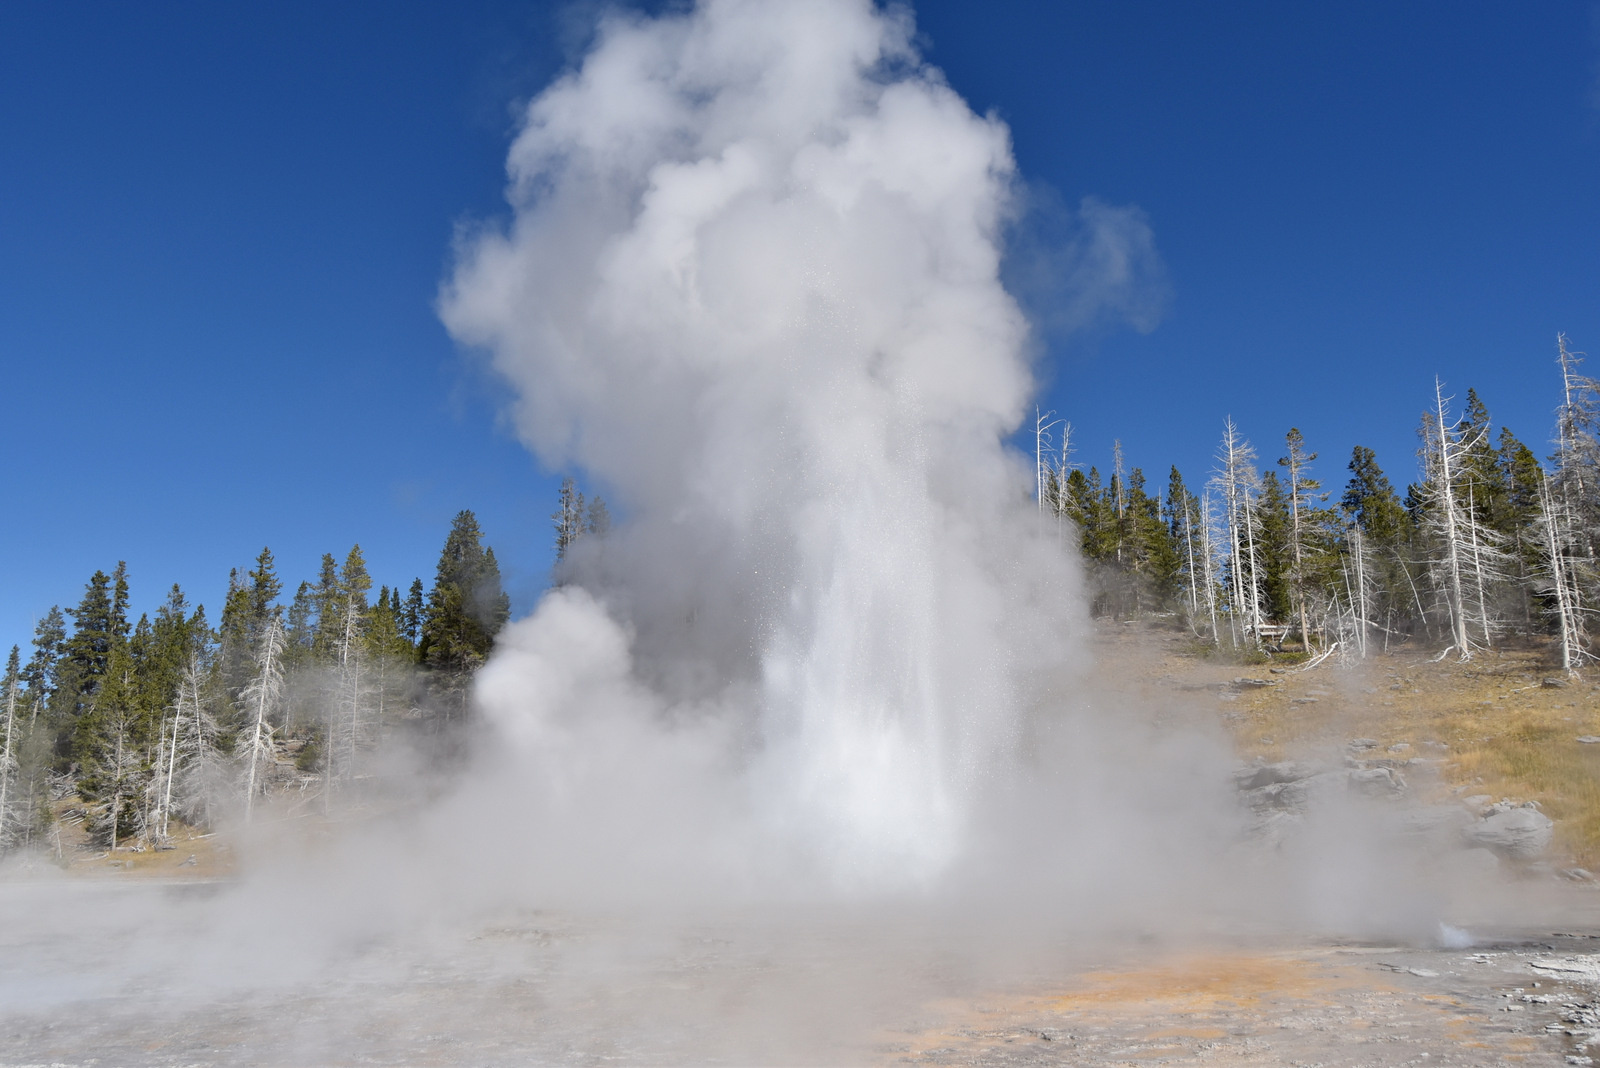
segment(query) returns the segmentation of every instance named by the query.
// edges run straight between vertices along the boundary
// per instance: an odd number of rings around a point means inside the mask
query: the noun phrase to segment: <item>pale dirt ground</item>
[[[127,967],[139,909],[117,918],[118,901],[159,898],[196,908],[226,883],[233,863],[226,839],[189,836],[161,853],[93,850],[69,829],[62,846],[71,873],[61,892],[65,913],[98,918],[67,939],[10,908],[0,929],[0,1065],[176,1065],[865,1064],[980,1065],[1551,1065],[1600,1063],[1600,952],[1600,889],[1556,874],[1589,853],[1589,838],[1566,831],[1549,863],[1522,872],[1529,906],[1460,949],[1283,938],[1091,947],[1005,977],[952,973],[935,945],[909,927],[895,935],[818,923],[780,936],[735,922],[659,937],[640,954],[616,926],[530,913],[447,945],[362,947],[299,980],[232,988],[222,975],[206,990],[174,994],[160,972]],[[1446,799],[1506,787],[1472,746],[1529,724],[1600,735],[1600,705],[1591,682],[1546,689],[1536,653],[1508,653],[1457,666],[1402,653],[1354,670],[1272,671],[1198,658],[1182,635],[1115,625],[1102,630],[1097,671],[1102,687],[1186,719],[1224,723],[1247,760],[1336,752],[1354,736],[1399,746],[1413,790]],[[1265,678],[1276,685],[1238,688],[1237,678]]]

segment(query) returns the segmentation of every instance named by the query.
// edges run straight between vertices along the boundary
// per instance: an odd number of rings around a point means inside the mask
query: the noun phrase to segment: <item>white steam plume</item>
[[[848,886],[933,879],[969,846],[970,821],[985,792],[1010,776],[1048,671],[1071,659],[1079,610],[1069,561],[1028,519],[1028,476],[1002,446],[1030,399],[1026,322],[1000,282],[1001,232],[1012,200],[1013,164],[1005,126],[975,114],[911,48],[909,17],[859,0],[709,0],[684,15],[608,18],[584,63],[533,101],[510,156],[512,226],[468,236],[442,302],[444,319],[459,341],[484,348],[518,393],[518,431],[548,465],[581,465],[622,505],[628,522],[575,560],[568,576],[595,595],[560,588],[506,635],[479,688],[483,710],[546,767],[549,806],[667,773],[703,783],[733,775],[733,795],[714,802],[750,814],[744,832],[779,858]],[[698,772],[662,770],[690,733],[700,739]],[[624,727],[647,731],[636,752],[619,751]]]
[[[1088,929],[1192,927],[1206,915],[1416,928],[1435,906],[1413,866],[1388,862],[1390,833],[1335,798],[1295,845],[1251,849],[1219,727],[1124,697],[1103,701],[1084,680],[1087,618],[1075,563],[1034,509],[1031,468],[1003,444],[1030,409],[1029,326],[1002,282],[1002,232],[1022,201],[1004,126],[975,114],[911,48],[909,15],[861,0],[706,0],[686,13],[609,18],[581,66],[532,101],[510,156],[512,223],[465,237],[441,311],[458,340],[485,349],[518,395],[518,430],[546,464],[586,469],[625,517],[607,536],[576,541],[554,589],[531,617],[508,627],[476,693],[499,747],[455,804],[435,814],[464,855],[439,862],[490,894],[557,907],[872,895],[990,902],[964,915],[1036,915]],[[1148,328],[1165,293],[1143,216],[1089,200],[1039,273],[1079,328],[1116,314]],[[451,836],[485,812],[481,837]]]

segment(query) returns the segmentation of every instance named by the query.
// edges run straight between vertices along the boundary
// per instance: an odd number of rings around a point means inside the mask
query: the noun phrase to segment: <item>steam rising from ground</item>
[[[1029,326],[1002,282],[1003,237],[1020,200],[1006,127],[975,114],[913,50],[909,14],[858,0],[709,0],[680,15],[609,17],[581,65],[533,101],[510,154],[511,224],[464,235],[441,312],[458,340],[484,349],[517,393],[517,430],[547,464],[586,470],[627,517],[608,537],[580,541],[536,613],[509,628],[479,680],[478,703],[504,745],[463,803],[513,817],[499,828],[520,861],[498,881],[549,900],[813,897],[991,892],[1061,901],[1097,920],[1169,912],[1175,902],[1155,873],[1178,874],[1190,903],[1233,881],[1223,857],[1242,826],[1227,788],[1228,752],[1213,735],[1153,724],[1136,708],[1097,706],[1082,683],[1086,612],[1072,555],[1032,510],[1032,471],[1003,445],[1030,405]],[[1062,301],[1080,325],[1108,312],[1149,327],[1162,293],[1148,229],[1139,213],[1088,202]]]
[[[480,680],[479,703],[511,742],[535,812],[582,825],[584,839],[637,864],[688,854],[690,869],[740,883],[802,879],[832,890],[897,890],[943,880],[979,843],[978,813],[1009,787],[1040,744],[1038,720],[1069,694],[1083,611],[1068,554],[1030,513],[1031,475],[1002,447],[1030,401],[1029,326],[1001,283],[1002,234],[1013,204],[1013,164],[1006,127],[976,115],[911,48],[909,16],[856,0],[765,3],[713,0],[682,16],[609,18],[583,65],[534,100],[510,156],[512,225],[466,237],[442,313],[458,340],[484,348],[518,393],[517,429],[547,464],[581,466],[622,506],[628,522],[599,544],[584,544],[532,618],[512,626]],[[1140,221],[1096,204],[1098,260]],[[1125,286],[1125,264],[1078,280],[1079,296]]]

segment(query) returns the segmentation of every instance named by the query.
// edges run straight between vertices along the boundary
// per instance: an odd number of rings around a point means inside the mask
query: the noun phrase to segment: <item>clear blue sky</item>
[[[359,541],[379,584],[429,579],[452,514],[472,507],[505,566],[518,609],[530,607],[549,566],[554,485],[503,427],[500,388],[450,342],[432,310],[457,223],[497,215],[513,107],[559,72],[581,38],[584,7],[475,0],[446,4],[111,4],[23,0],[0,7],[0,352],[3,356],[0,641],[27,644],[37,615],[76,602],[91,571],[128,560],[136,610],[150,610],[174,580],[216,616],[229,572],[270,544],[289,588]],[[1372,446],[1399,487],[1414,477],[1414,429],[1437,372],[1459,396],[1470,386],[1542,456],[1557,398],[1553,352],[1558,329],[1600,358],[1600,13],[1592,3],[972,3],[944,0],[915,6],[927,56],[973,105],[1010,123],[1022,172],[1073,204],[1086,193],[1147,212],[1172,288],[1168,313],[1150,334],[1114,328],[1054,342],[1043,368],[1047,406],[1074,420],[1082,461],[1108,467],[1112,439],[1158,483],[1174,461],[1198,483],[1229,413],[1270,462],[1291,424],[1304,430],[1326,484],[1340,486],[1352,445]]]

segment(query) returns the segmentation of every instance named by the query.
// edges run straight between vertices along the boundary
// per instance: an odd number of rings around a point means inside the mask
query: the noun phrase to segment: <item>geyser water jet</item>
[[[663,774],[662,767],[599,770],[604,759],[658,764],[692,732],[708,747],[682,769],[692,794],[711,772],[728,776],[739,858],[765,852],[787,872],[816,869],[841,888],[923,884],[940,876],[966,850],[981,795],[1016,772],[1027,721],[1077,654],[1081,610],[1072,563],[1029,513],[1030,474],[1003,445],[1029,404],[1028,324],[1001,282],[1002,232],[1013,204],[1014,168],[1006,127],[974,113],[912,49],[909,15],[860,0],[710,0],[681,15],[607,17],[583,63],[532,101],[510,155],[511,225],[469,234],[442,300],[443,318],[460,342],[483,348],[517,393],[516,428],[546,464],[581,466],[627,518],[602,544],[580,545],[561,577],[589,594],[561,588],[506,635],[478,690],[483,711],[508,733],[548,748],[557,733],[575,731],[599,751],[557,758],[549,804],[610,807],[622,777]],[[580,724],[600,717],[610,732],[644,731],[636,753]]]

